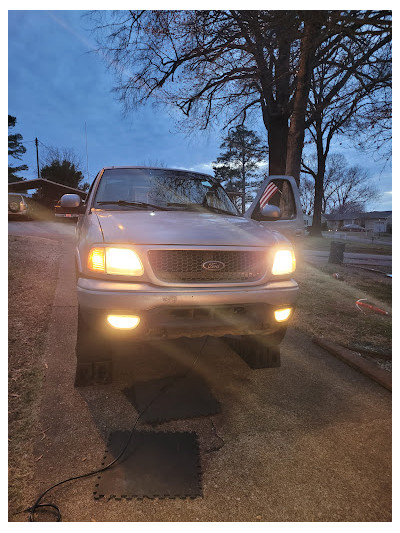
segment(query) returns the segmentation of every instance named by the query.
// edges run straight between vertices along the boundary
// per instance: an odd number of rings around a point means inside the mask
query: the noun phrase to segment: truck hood
[[[148,245],[235,246],[251,246],[268,247],[286,239],[276,232],[266,228],[265,224],[238,216],[228,216],[211,213],[198,213],[187,211],[95,211],[98,220],[103,234],[104,242],[112,243]]]

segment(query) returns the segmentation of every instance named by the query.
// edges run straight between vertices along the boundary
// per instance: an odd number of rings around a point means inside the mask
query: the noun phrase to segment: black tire
[[[112,379],[112,357],[111,346],[108,340],[103,337],[91,324],[83,319],[80,309],[78,307],[78,326],[77,331],[76,354],[77,361],[75,381],[75,387],[85,386],[95,384],[104,384],[111,383]]]
[[[251,369],[272,368],[277,368],[281,366],[280,359],[280,344],[284,337],[287,329],[283,328],[279,331],[269,335],[246,335],[229,337],[228,341],[231,347],[246,363]]]
[[[8,209],[13,213],[18,213],[20,210],[20,204],[16,202],[10,202],[8,205]]]

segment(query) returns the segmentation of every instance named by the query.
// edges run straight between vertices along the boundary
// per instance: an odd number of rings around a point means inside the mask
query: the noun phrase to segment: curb
[[[339,359],[368,377],[372,379],[388,390],[392,392],[392,376],[390,372],[378,367],[373,363],[363,358],[355,352],[334,343],[318,337],[313,337],[312,341]]]

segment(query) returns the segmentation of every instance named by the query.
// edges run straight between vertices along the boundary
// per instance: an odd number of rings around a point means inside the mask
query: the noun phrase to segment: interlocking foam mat
[[[140,498],[194,498],[202,495],[200,457],[196,433],[188,432],[161,432],[135,431],[127,448],[119,461],[109,469],[101,473],[98,477],[94,492],[95,499],[106,498],[125,499]],[[106,452],[104,458],[103,467],[109,463],[120,454],[130,436],[130,431],[116,431],[110,434]]]
[[[212,394],[206,382],[198,376],[191,376],[179,375],[161,379],[137,383],[133,386],[123,391],[127,398],[135,407],[138,412],[144,411],[141,417],[141,421],[150,424],[156,424],[171,420],[185,419],[216,414],[220,412],[220,405],[218,401]]]

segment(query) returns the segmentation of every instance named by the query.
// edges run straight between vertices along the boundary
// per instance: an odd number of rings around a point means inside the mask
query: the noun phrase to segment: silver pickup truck
[[[298,191],[294,179],[287,176],[270,176],[265,180],[248,211],[242,216],[217,180],[208,175],[184,170],[142,167],[106,167],[101,170],[94,181],[83,204],[79,196],[68,194],[61,197],[61,206],[72,214],[78,212],[76,254],[77,288],[79,308],[76,352],[77,358],[76,385],[109,381],[112,375],[113,346],[118,341],[130,342],[183,337],[225,336],[236,350],[253,368],[279,366],[279,346],[294,308],[298,287],[292,276],[295,270],[295,258],[291,241],[304,232],[303,216]]]

